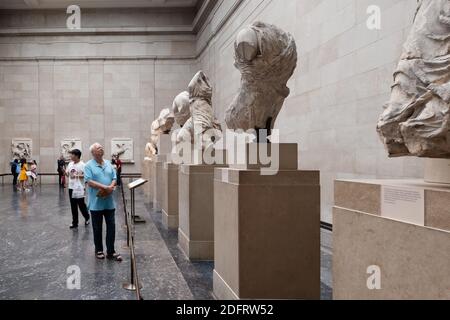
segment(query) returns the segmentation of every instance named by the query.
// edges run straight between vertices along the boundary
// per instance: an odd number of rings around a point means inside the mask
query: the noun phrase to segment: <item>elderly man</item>
[[[95,142],[90,149],[93,159],[86,164],[84,176],[85,180],[89,187],[88,192],[88,206],[91,213],[91,218],[94,236],[95,251],[97,259],[105,259],[103,248],[102,229],[104,216],[106,225],[106,241],[107,253],[106,257],[121,262],[123,257],[116,253],[114,248],[115,238],[115,204],[113,194],[116,184],[117,178],[115,170],[109,161],[103,159],[104,153],[104,147]]]

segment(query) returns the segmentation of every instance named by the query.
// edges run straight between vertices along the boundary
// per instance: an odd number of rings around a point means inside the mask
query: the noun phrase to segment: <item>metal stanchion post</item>
[[[121,189],[122,193],[122,197],[124,209],[124,215],[125,223],[123,227],[126,231],[127,229],[127,239],[126,244],[125,244],[121,247],[124,249],[128,249],[130,246],[130,239],[128,230],[129,228],[127,214],[127,202],[125,198],[125,195],[124,190],[122,185]]]
[[[139,216],[135,214],[135,189],[131,189],[131,209],[132,219],[133,223],[138,223],[136,224],[145,223],[147,222]]]
[[[141,179],[137,181],[129,184],[128,186],[131,192],[131,212],[127,212],[125,197],[123,188],[122,192],[124,204],[124,209],[126,221],[127,229],[127,242],[129,246],[130,250],[131,259],[130,263],[130,267],[131,275],[129,283],[124,283],[122,286],[124,289],[136,292],[137,299],[142,300],[140,292],[141,287],[143,286],[139,283],[139,279],[137,271],[136,262],[134,240],[134,223],[140,223],[135,219],[138,218],[135,214],[135,189],[144,184],[147,183],[147,180]]]
[[[131,191],[131,208],[132,220],[136,219],[135,218],[135,191],[133,188]]]
[[[127,238],[126,247],[129,248],[130,246],[130,232],[131,232],[130,228],[132,227],[129,222],[128,216],[128,212],[125,206],[125,212],[126,224],[127,234]]]
[[[142,287],[138,280],[137,274],[135,257],[134,244],[134,237],[131,233],[133,229],[131,228],[133,228],[129,220],[130,218],[128,213],[127,215],[127,219],[129,226],[127,230],[127,236],[129,237],[130,241],[131,260],[130,263],[130,282],[128,283],[123,283],[122,287],[126,290],[131,291],[137,291],[137,295],[140,299],[140,290]]]

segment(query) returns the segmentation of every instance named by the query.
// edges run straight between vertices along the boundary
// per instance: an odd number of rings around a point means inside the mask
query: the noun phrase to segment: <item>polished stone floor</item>
[[[76,232],[68,229],[71,219],[70,209],[67,191],[61,190],[55,185],[43,185],[30,192],[23,193],[13,191],[12,186],[0,186],[0,283],[0,299],[79,299],[83,300],[98,299],[136,299],[135,294],[122,289],[122,283],[129,281],[130,261],[128,249],[123,248],[126,243],[126,231],[123,227],[124,223],[122,203],[118,194],[116,218],[116,248],[124,257],[123,263],[95,260],[91,226],[80,226]],[[212,299],[212,277],[213,263],[209,262],[192,263],[181,253],[177,245],[177,232],[165,230],[161,224],[161,214],[144,204],[142,195],[138,193],[136,197],[136,210],[148,223],[136,225],[136,255],[138,272],[142,286],[142,297],[147,300],[158,299],[170,300],[189,299]],[[322,231],[322,299],[331,299],[331,237],[329,232]],[[68,289],[66,283],[69,276],[67,269],[71,266],[78,266],[81,272],[81,289]]]

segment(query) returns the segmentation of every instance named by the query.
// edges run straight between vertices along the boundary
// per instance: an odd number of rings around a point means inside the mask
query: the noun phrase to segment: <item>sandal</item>
[[[100,260],[106,259],[105,258],[105,254],[102,252],[97,252],[96,254],[96,258]]]
[[[113,254],[108,254],[107,257],[109,260],[114,260],[118,262],[122,262],[123,260],[123,259],[120,254],[115,253]]]

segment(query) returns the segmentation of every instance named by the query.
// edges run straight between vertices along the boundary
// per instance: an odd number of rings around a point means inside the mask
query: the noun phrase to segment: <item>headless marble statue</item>
[[[412,28],[405,44],[402,56],[395,72],[390,101],[386,105],[378,123],[377,130],[391,157],[408,156],[413,156],[433,158],[450,158],[450,56],[449,52],[450,44],[450,0],[420,0]]]
[[[240,92],[234,99],[226,112],[226,121],[228,128],[236,130],[240,129],[244,130],[255,129],[259,140],[258,130],[266,129],[269,135],[274,126],[275,122],[284,102],[290,91],[286,84],[291,77],[297,65],[297,56],[296,43],[291,35],[272,25],[256,21],[254,24],[240,31],[235,42],[235,66],[242,73]]]
[[[150,142],[146,146],[145,150],[146,158],[152,159],[154,156],[158,154],[158,145],[159,139],[161,134],[169,134],[173,126],[175,121],[173,113],[168,108],[162,110],[158,118],[152,123],[151,130],[151,135]]]
[[[212,106],[212,89],[208,79],[203,71],[199,71],[190,82],[188,89],[190,101],[190,111],[191,117],[187,120],[177,136],[177,143],[184,141],[190,141],[191,143],[195,143],[197,139],[201,138],[202,148],[205,149],[215,143],[221,136],[221,126],[214,117]]]
[[[181,93],[174,99],[173,106],[172,110],[175,118],[176,123],[182,128],[191,116],[190,109],[190,105],[189,92],[185,91]]]

